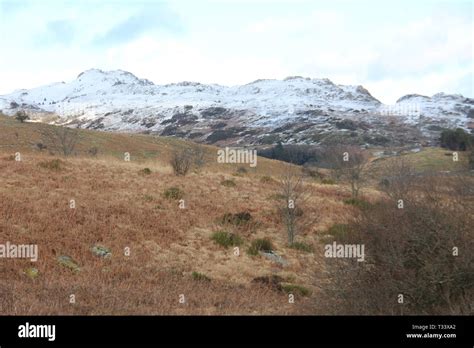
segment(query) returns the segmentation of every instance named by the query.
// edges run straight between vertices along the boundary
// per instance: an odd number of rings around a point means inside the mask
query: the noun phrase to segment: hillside
[[[50,154],[48,149],[39,150],[36,144],[42,140],[41,133],[56,126],[32,122],[20,123],[11,117],[0,116],[0,241],[21,244],[38,244],[39,254],[37,263],[22,259],[5,259],[0,273],[1,312],[5,314],[328,314],[321,288],[330,282],[323,242],[342,237],[341,228],[357,218],[364,206],[374,204],[385,196],[378,190],[379,176],[370,180],[359,200],[351,200],[351,191],[346,183],[332,182],[321,169],[319,178],[306,173],[304,190],[308,195],[302,215],[310,221],[296,237],[296,244],[290,247],[278,209],[283,205],[281,181],[289,168],[286,163],[260,158],[255,168],[240,164],[221,164],[216,161],[216,147],[204,146],[173,138],[146,135],[79,130],[79,140],[73,157],[58,157]],[[417,166],[417,171],[458,171],[466,166],[466,153],[460,153],[460,160],[454,163],[443,149],[425,149],[402,155]],[[175,176],[168,161],[174,150],[197,147],[205,149],[205,164],[185,176]],[[376,173],[396,158],[371,155],[369,172]],[[252,253],[252,245],[262,239],[270,240],[272,253]],[[231,245],[219,241],[223,235],[232,236]],[[90,147],[98,147],[98,155],[89,154]],[[131,154],[130,162],[124,160],[125,151]],[[75,296],[75,304],[69,302],[71,294]],[[180,295],[184,295],[185,303],[179,303]],[[302,168],[291,167],[298,174]],[[289,302],[290,295],[294,296],[294,303]]]
[[[276,180],[285,167],[283,163],[259,158],[258,167],[237,174],[237,166],[218,165],[211,160],[199,171],[184,177],[175,177],[166,161],[172,148],[190,145],[180,140],[139,135],[116,134],[82,130],[77,148],[78,155],[54,162],[55,157],[31,148],[39,137],[39,128],[52,126],[35,123],[20,124],[11,118],[0,117],[0,230],[2,242],[38,244],[40,258],[35,264],[26,260],[7,259],[0,271],[2,280],[8,279],[8,283],[0,282],[2,297],[12,299],[2,303],[4,314],[211,314],[273,314],[304,313],[311,311],[313,299],[317,292],[313,285],[314,272],[323,272],[320,252],[317,247],[317,235],[333,224],[333,217],[350,218],[352,212],[341,202],[349,193],[338,186],[312,185],[318,194],[312,198],[313,210],[322,210],[325,214],[311,230],[296,239],[314,246],[315,251],[309,253],[287,247],[284,230],[276,215],[279,188]],[[313,294],[309,297],[297,295],[295,304],[289,304],[287,294],[268,285],[256,283],[253,279],[273,275],[282,277],[284,284],[302,286]],[[250,256],[246,251],[253,240],[264,237],[270,238],[275,250],[289,264],[284,266],[262,256]],[[211,240],[212,233],[223,230],[236,233],[243,239],[239,256],[235,256],[233,248],[226,249]],[[250,212],[252,221],[242,227],[221,222],[225,213]],[[184,194],[185,209],[180,209],[177,200],[166,198],[163,192],[172,187],[178,187]],[[77,274],[57,262],[60,256],[70,256],[81,270]],[[111,250],[112,257],[103,259],[93,254],[90,249],[98,244]],[[100,146],[99,156],[93,158],[83,153],[93,144]],[[132,161],[123,162],[121,152],[131,152]],[[178,296],[182,292],[188,300],[185,305],[178,304]],[[236,186],[231,188],[221,184],[225,180],[232,180]],[[70,294],[76,294],[76,303],[72,306],[68,301]],[[21,162],[12,161],[15,152],[21,152]],[[205,275],[211,281],[201,280],[193,272]],[[75,199],[76,209],[69,209],[70,199]],[[39,275],[29,277],[32,267],[37,269]],[[152,172],[147,175],[140,171],[148,167]],[[206,147],[209,158],[215,149]],[[125,256],[123,250],[130,247],[130,256]],[[268,174],[275,178],[262,181]]]

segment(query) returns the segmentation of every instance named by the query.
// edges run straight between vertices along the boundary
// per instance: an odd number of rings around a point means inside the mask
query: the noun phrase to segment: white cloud
[[[0,93],[7,93],[17,88],[28,88],[56,81],[72,79],[81,71],[95,67],[105,69],[123,69],[158,83],[166,83],[188,80],[229,85],[246,83],[259,78],[283,78],[290,75],[300,75],[312,77],[327,77],[340,84],[362,84],[375,96],[385,102],[393,102],[406,93],[433,94],[437,92],[466,93],[472,98],[473,41],[474,33],[472,16],[459,10],[456,3],[438,8],[436,4],[419,6],[411,5],[412,12],[386,10],[376,0],[357,3],[337,2],[329,4],[314,1],[284,2],[229,2],[224,4],[216,2],[189,3],[173,2],[165,12],[172,18],[179,18],[183,25],[181,33],[152,30],[146,26],[139,35],[130,36],[128,42],[113,42],[107,45],[91,45],[93,41],[126,21],[131,16],[141,12],[151,2],[140,2],[134,5],[127,2],[96,2],[93,9],[78,2],[70,3],[56,2],[54,6],[44,2],[37,2],[23,9],[16,7],[13,13],[0,22],[0,47],[9,54],[0,54]],[[49,33],[49,40],[57,39],[56,45],[39,40],[51,25],[67,20],[70,25],[69,31],[62,37],[60,32]]]

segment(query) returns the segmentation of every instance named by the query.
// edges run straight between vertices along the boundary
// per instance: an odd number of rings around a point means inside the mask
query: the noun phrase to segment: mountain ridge
[[[387,138],[389,143],[402,143],[408,139],[393,134],[389,127],[395,115],[399,124],[410,129],[410,136],[429,142],[435,138],[436,129],[440,127],[453,127],[470,128],[474,114],[474,99],[454,94],[437,93],[431,97],[414,94],[408,94],[398,99],[395,105],[387,106],[374,97],[361,85],[339,85],[326,78],[311,78],[299,76],[290,76],[282,80],[260,79],[243,85],[231,86],[184,81],[170,84],[158,85],[147,79],[140,78],[130,72],[122,70],[105,71],[100,69],[89,69],[80,73],[75,80],[68,82],[59,82],[37,88],[18,90],[0,97],[0,110],[10,116],[20,109],[25,110],[33,120],[64,125],[113,131],[124,131],[190,138],[198,142],[224,144],[263,145],[275,142],[317,144],[324,142],[327,135],[351,133],[357,143],[373,145],[370,140],[372,136]]]

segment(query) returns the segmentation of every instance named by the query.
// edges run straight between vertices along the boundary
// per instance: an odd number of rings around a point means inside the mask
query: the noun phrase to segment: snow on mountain
[[[313,79],[296,76],[280,80],[258,80],[245,85],[232,87],[186,82],[163,85],[157,85],[123,70],[109,71],[92,69],[79,74],[75,80],[68,83],[61,82],[27,90],[20,90],[0,97],[0,110],[12,116],[19,108],[27,111],[32,119],[73,126],[114,131],[128,131],[185,137],[208,143],[264,144],[276,141],[306,143],[320,143],[331,132],[345,133],[352,131],[351,136],[369,143],[372,138],[392,136],[389,124],[394,119],[386,116],[396,116],[401,124],[416,128],[428,137],[434,121],[439,126],[454,126],[466,128],[469,120],[473,118],[474,100],[457,95],[437,94],[430,98],[418,95],[408,95],[400,98],[394,106],[383,105],[361,86],[351,86],[337,85],[327,79]]]
[[[418,95],[407,95],[401,98],[397,102],[398,105],[402,105],[408,103],[422,105],[422,115],[429,117],[444,117],[448,116],[459,117],[468,116],[470,111],[474,108],[474,99],[466,98],[459,94],[452,94],[438,93],[430,97]]]

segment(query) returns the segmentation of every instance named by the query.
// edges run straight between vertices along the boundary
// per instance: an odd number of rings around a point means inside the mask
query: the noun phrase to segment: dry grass
[[[38,244],[40,256],[37,263],[31,264],[27,260],[2,259],[1,277],[14,292],[16,301],[11,314],[78,313],[86,314],[217,313],[287,313],[297,311],[298,305],[284,305],[288,298],[283,294],[273,293],[248,285],[255,276],[274,272],[274,266],[269,261],[248,257],[243,251],[239,257],[234,256],[232,250],[222,250],[209,239],[219,218],[226,213],[248,209],[259,223],[259,230],[254,234],[270,236],[283,251],[284,239],[273,216],[271,202],[265,201],[267,191],[260,188],[249,178],[239,178],[240,190],[232,191],[220,185],[222,174],[191,174],[188,178],[175,177],[165,168],[154,168],[152,174],[145,176],[138,174],[141,165],[113,160],[66,159],[60,171],[37,166],[48,158],[42,155],[26,154],[21,162],[0,160],[0,240],[20,244]],[[177,202],[163,197],[163,191],[170,187],[178,187],[184,192],[185,209],[180,209]],[[57,263],[56,258],[60,255],[70,255],[81,267],[79,274],[74,274]],[[110,248],[113,255],[109,260],[98,259],[89,249],[97,243]],[[211,284],[196,284],[189,275],[194,271],[202,272],[212,279]],[[32,281],[21,272],[33,266],[39,269],[39,277]],[[292,265],[286,272],[301,273],[301,266],[295,254]],[[176,301],[181,292],[189,297],[189,304],[182,306]],[[68,304],[68,295],[76,293],[77,303],[73,305]],[[70,209],[68,202],[75,199],[76,209]],[[132,254],[128,257],[123,254],[126,247],[130,248]]]
[[[79,155],[67,158],[51,156],[47,150],[40,151],[33,146],[40,140],[38,131],[50,125],[22,123],[0,115],[0,243],[38,244],[40,259],[35,263],[22,259],[0,259],[0,313],[17,315],[40,314],[201,314],[304,314],[321,313],[321,308],[315,308],[321,295],[320,285],[328,281],[321,240],[333,224],[348,224],[362,212],[358,207],[343,203],[352,196],[349,187],[337,184],[327,185],[308,180],[310,195],[304,214],[318,219],[296,237],[296,242],[314,246],[312,253],[288,246],[286,232],[278,213],[280,187],[278,182],[287,169],[287,164],[258,157],[258,167],[239,170],[242,165],[225,165],[217,163],[217,147],[203,146],[205,166],[184,176],[175,176],[168,162],[173,151],[197,146],[179,139],[81,130],[76,149]],[[289,262],[286,267],[260,256],[251,256],[246,252],[252,240],[268,238],[277,253]],[[304,295],[295,294],[296,303],[288,303],[288,294],[271,286],[254,283],[254,278],[276,275],[293,289],[308,289]],[[429,149],[420,154],[409,155],[422,169],[441,163],[443,168],[450,164],[442,151]],[[233,247],[225,248],[214,242],[211,237],[217,230],[236,234],[242,240],[237,257]],[[249,212],[251,219],[250,223],[241,225],[222,222],[223,215]],[[69,255],[79,264],[80,272],[73,272],[56,262],[59,255]],[[372,187],[379,182],[374,180],[373,186],[364,188],[361,199],[373,203],[384,196]],[[111,257],[101,259],[90,251],[97,244],[107,247],[112,253]],[[178,188],[183,194],[184,210],[179,199],[167,199],[163,193],[171,188]],[[24,273],[30,267],[38,268],[38,276],[33,279]],[[88,150],[93,147],[100,149],[97,157],[88,155]],[[207,276],[211,281],[196,281],[197,273]],[[131,162],[124,161],[124,152],[131,153]],[[374,172],[384,160],[371,163]],[[14,161],[16,151],[21,153],[21,162]],[[76,202],[75,210],[69,207],[71,198]],[[68,303],[73,293],[77,303]],[[182,293],[185,297],[185,303],[178,302]],[[313,279],[321,279],[321,284],[315,284]],[[127,247],[131,255],[124,255]],[[461,165],[466,160],[461,154]]]
[[[464,151],[457,151],[458,157],[458,161],[453,161],[453,151],[441,148],[422,148],[422,151],[415,153],[408,153],[401,156],[410,164],[411,164],[416,172],[439,171],[457,171],[466,168],[468,160],[468,152]],[[372,164],[371,172],[375,173],[379,173],[379,171],[383,171],[386,166],[398,158],[390,157],[377,160]]]
[[[190,145],[177,139],[86,131],[80,131],[79,156],[62,158],[58,168],[40,164],[55,160],[54,156],[32,149],[37,127],[48,127],[41,124],[18,124],[0,116],[0,243],[38,244],[40,259],[35,263],[22,259],[0,259],[0,289],[3,314],[309,314],[314,299],[296,296],[296,303],[290,305],[287,294],[251,282],[256,277],[277,274],[289,282],[310,288],[314,298],[318,290],[311,287],[314,272],[324,273],[321,252],[305,253],[287,246],[284,229],[278,217],[275,200],[268,198],[278,191],[278,175],[286,169],[280,162],[259,158],[257,169],[249,168],[248,172],[235,177],[236,166],[219,164],[213,158],[216,148],[206,147],[207,164],[198,172],[191,172],[187,177],[176,177],[168,164],[168,156],[175,147]],[[315,245],[321,233],[336,221],[352,219],[354,212],[342,202],[348,193],[340,187],[314,184],[314,193],[308,214],[320,214],[322,218],[296,239]],[[284,267],[259,256],[250,256],[245,251],[255,238],[270,238],[278,253],[290,263]],[[222,248],[210,239],[217,230],[227,230],[240,236],[243,241],[239,256],[235,256],[233,248]],[[249,211],[254,222],[250,228],[223,225],[219,222],[223,214]],[[175,186],[184,192],[185,209],[180,209],[178,201],[164,198],[163,191]],[[81,271],[75,274],[57,263],[59,255],[69,255],[80,265]],[[90,250],[96,243],[111,249],[112,257],[105,259],[95,256]],[[97,145],[100,149],[98,158],[87,157],[86,149]],[[23,273],[29,267],[36,267],[40,274],[33,280]],[[200,282],[193,279],[192,272],[204,273],[212,281]],[[17,162],[9,157],[16,152],[21,152],[23,161]],[[233,180],[237,187],[227,187],[220,184],[225,180]],[[122,152],[131,152],[131,162],[123,161]],[[185,295],[186,304],[178,303],[180,293]],[[76,304],[69,304],[70,294],[75,294]],[[262,176],[273,178],[264,184],[259,181]],[[151,174],[141,175],[142,168],[150,168]],[[70,210],[69,203],[73,198],[77,207]],[[130,256],[124,256],[124,248],[130,248]]]

